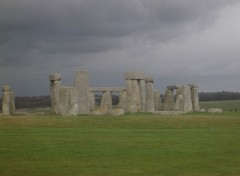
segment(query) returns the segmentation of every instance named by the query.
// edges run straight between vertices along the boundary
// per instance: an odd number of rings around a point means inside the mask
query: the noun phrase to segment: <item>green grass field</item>
[[[240,100],[228,100],[224,101],[214,101],[200,102],[201,109],[202,108],[208,109],[211,108],[222,108],[224,112],[225,111],[240,111]]]
[[[175,116],[166,116],[147,114],[129,114],[117,117],[107,116],[98,116],[94,117],[90,116],[66,117],[42,116],[18,116],[8,117],[0,116],[0,175],[3,176],[56,176],[73,176],[77,175],[86,176],[146,176],[150,175],[187,176],[220,176],[229,175],[234,176],[240,175],[240,113],[230,113],[216,114],[201,113]]]

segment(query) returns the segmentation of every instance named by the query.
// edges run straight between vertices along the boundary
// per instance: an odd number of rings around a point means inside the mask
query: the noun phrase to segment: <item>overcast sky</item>
[[[239,0],[0,0],[0,85],[11,85],[17,96],[49,95],[49,74],[57,72],[62,74],[63,84],[73,86],[74,72],[80,68],[86,68],[89,72],[90,86],[125,86],[124,77],[124,71],[139,71],[155,77],[155,89],[159,89],[163,93],[167,85],[182,84],[197,84],[200,91],[240,91],[240,5]]]

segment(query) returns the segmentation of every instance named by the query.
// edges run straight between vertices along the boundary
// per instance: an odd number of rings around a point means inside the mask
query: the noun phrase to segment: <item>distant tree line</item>
[[[50,107],[51,103],[50,98],[50,96],[36,96],[30,97],[26,96],[24,97],[15,97],[15,105],[17,109],[20,108],[26,108],[43,107]],[[2,100],[0,97],[0,111],[2,108]]]
[[[16,97],[15,100],[15,104],[16,108],[25,108],[44,107],[50,107],[51,105],[50,96],[35,96],[31,97]],[[233,100],[240,100],[240,92],[232,92],[223,91],[219,92],[200,92],[199,95],[199,100],[202,101],[214,101]],[[119,96],[117,95],[112,95],[112,101],[113,105],[117,105],[119,102]],[[96,105],[100,105],[101,99],[101,95],[95,95]],[[2,100],[0,97],[0,111],[2,108]]]
[[[199,100],[202,101],[215,101],[232,100],[240,100],[240,92],[234,92],[223,91],[219,92],[200,92],[199,95]]]

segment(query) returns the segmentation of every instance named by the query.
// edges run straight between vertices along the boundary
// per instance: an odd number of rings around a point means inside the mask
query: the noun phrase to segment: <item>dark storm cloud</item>
[[[210,23],[218,9],[226,5],[238,1],[234,0],[210,0],[206,1],[198,0],[106,0],[71,0],[67,1],[63,0],[0,0],[0,65],[7,66],[31,65],[46,59],[48,55],[55,54],[80,54],[101,52],[112,49],[118,49],[123,47],[127,47],[128,44],[125,39],[142,40],[150,40],[154,42],[164,42],[196,29],[203,28]],[[189,23],[197,26],[196,28],[186,27]]]

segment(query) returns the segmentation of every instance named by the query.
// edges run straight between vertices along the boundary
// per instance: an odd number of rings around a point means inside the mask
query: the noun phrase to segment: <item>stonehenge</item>
[[[152,76],[147,76],[143,73],[139,72],[128,72],[124,73],[125,81],[125,87],[90,87],[88,71],[84,69],[81,69],[75,72],[74,86],[70,87],[63,86],[61,83],[61,74],[54,73],[49,76],[52,112],[53,114],[63,116],[77,115],[86,114],[103,115],[107,114],[112,115],[118,115],[126,113],[148,112],[167,111],[186,112],[199,111],[200,109],[199,105],[198,88],[196,85],[180,85],[167,86],[164,96],[161,97],[160,91],[154,89],[154,80]],[[112,99],[112,94],[117,94],[119,98],[119,103],[117,106],[113,106]],[[95,94],[101,95],[101,101],[100,106],[96,106]]]
[[[2,86],[2,111],[3,115],[13,115],[15,111],[15,101],[14,92],[12,90],[10,86]]]

